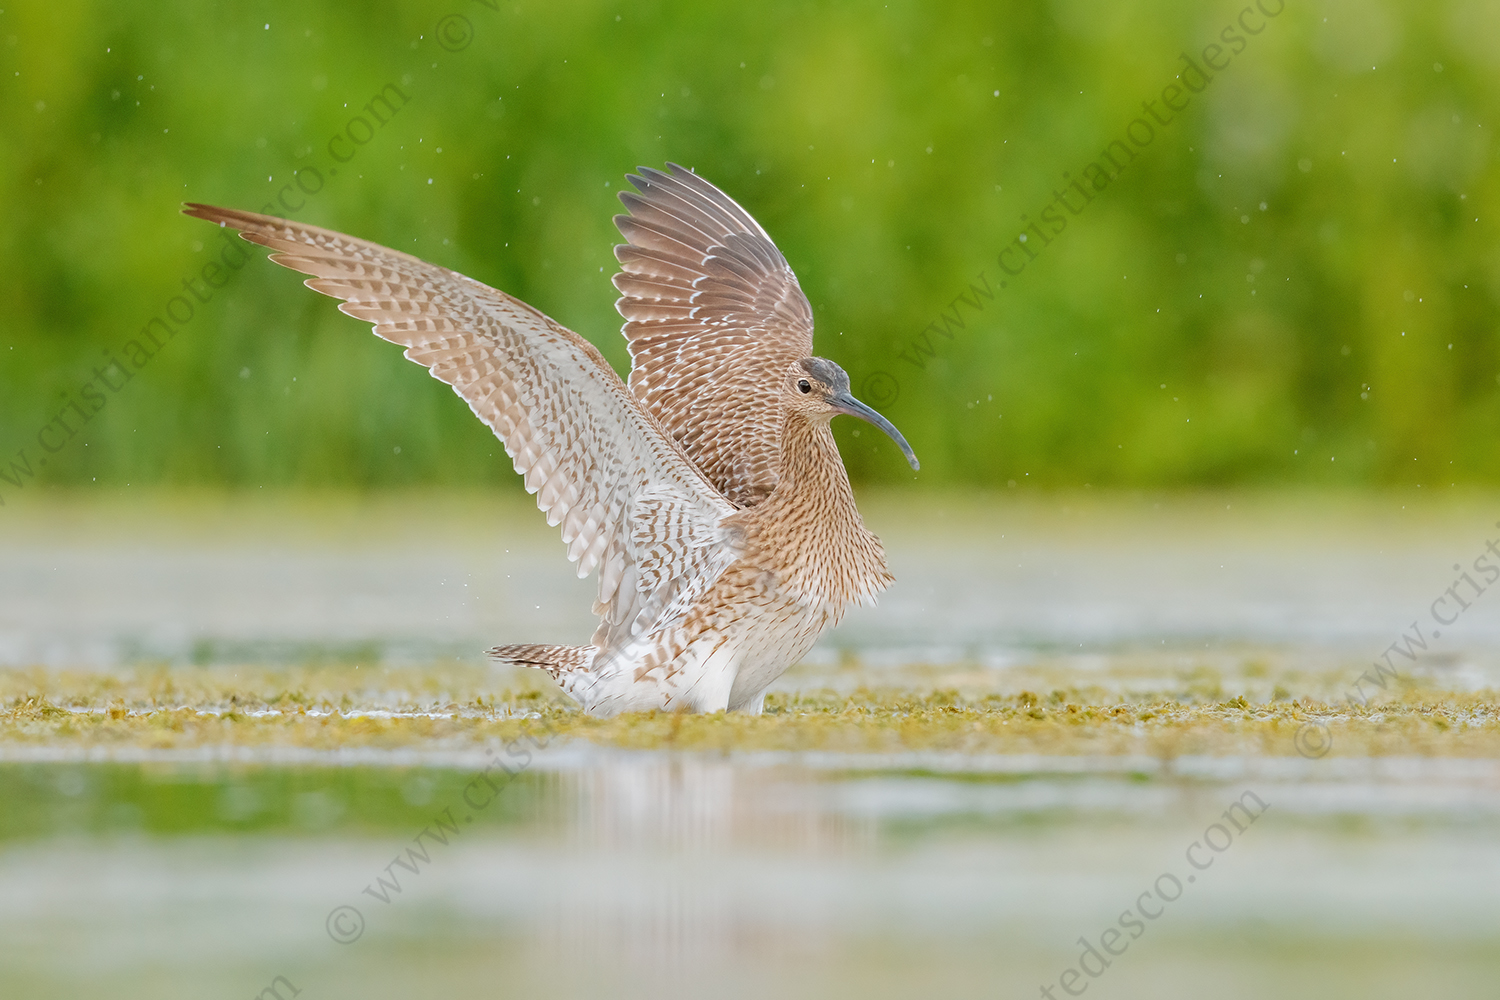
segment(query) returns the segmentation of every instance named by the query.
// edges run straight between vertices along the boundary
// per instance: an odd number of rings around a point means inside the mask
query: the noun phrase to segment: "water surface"
[[[1290,744],[1259,753],[956,753],[914,746],[882,753],[742,748],[694,752],[561,740],[528,750],[515,778],[486,785],[498,747],[448,736],[325,747],[226,737],[225,742],[109,741],[62,727],[42,739],[0,732],[0,995],[125,997],[664,996],[1065,996],[1061,981],[1097,997],[1384,997],[1493,995],[1500,965],[1500,760],[1461,749],[1301,757]],[[1460,500],[1090,497],[866,504],[900,581],[875,611],[860,610],[776,686],[779,694],[839,699],[872,688],[1008,697],[1057,690],[1099,706],[1166,697],[1189,707],[1242,698],[1248,709],[1303,698],[1332,702],[1453,581],[1452,565],[1481,551],[1500,505]],[[55,709],[86,714],[165,711],[125,696],[140,669],[163,670],[182,690],[241,671],[292,670],[339,685],[361,668],[380,677],[310,711],[399,728],[482,712],[433,681],[445,664],[499,693],[535,678],[477,672],[478,650],[497,641],[574,641],[588,632],[592,581],[576,581],[539,517],[518,504],[449,498],[214,500],[154,497],[113,506],[77,500],[8,511],[0,527],[0,656],[13,704],[68,674],[104,692]],[[1402,675],[1413,691],[1473,693],[1493,707],[1500,615],[1481,601]],[[239,719],[240,705],[192,709]],[[1465,725],[1493,726],[1488,708]]]

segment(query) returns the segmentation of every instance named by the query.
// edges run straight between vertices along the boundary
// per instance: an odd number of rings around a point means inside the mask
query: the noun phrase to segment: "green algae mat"
[[[125,749],[178,750],[205,747],[463,750],[545,732],[545,738],[629,749],[729,752],[742,751],[930,752],[973,755],[1131,755],[1162,759],[1195,755],[1500,757],[1500,695],[1488,690],[1461,693],[1441,689],[1437,678],[1399,678],[1383,697],[1352,704],[1326,675],[1313,675],[1263,656],[1173,668],[1138,655],[1124,656],[1079,684],[1080,671],[1063,662],[999,671],[957,668],[887,671],[890,683],[871,683],[882,674],[845,663],[842,669],[794,671],[768,696],[763,716],[645,713],[600,720],[583,715],[542,676],[464,666],[275,668],[260,666],[200,668],[135,668],[98,672],[35,669],[0,671],[0,748],[72,748],[106,753]]]

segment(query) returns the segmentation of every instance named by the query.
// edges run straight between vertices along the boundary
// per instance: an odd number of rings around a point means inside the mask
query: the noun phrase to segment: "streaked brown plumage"
[[[623,297],[617,303],[632,356],[629,386],[727,498],[749,506],[765,498],[775,486],[779,459],[779,375],[793,362],[812,355],[813,320],[811,309],[786,261],[767,234],[741,207],[696,175],[683,171],[670,174],[645,169],[628,178],[640,193],[622,191],[620,198],[631,212],[614,220],[628,242],[614,251],[623,269],[613,280]]]
[[[647,709],[759,711],[765,689],[855,602],[868,603],[892,582],[878,538],[864,528],[828,424],[838,412],[860,416],[891,434],[916,469],[916,459],[896,428],[849,395],[848,377],[834,363],[811,356],[812,312],[783,256],[752,218],[722,192],[678,166],[666,173],[644,168],[621,198],[632,214],[615,219],[629,243],[616,249],[623,270],[615,279],[634,367],[627,388],[591,344],[519,300],[448,269],[343,234],[258,214],[189,203],[185,213],[239,229],[244,238],[272,249],[275,262],[312,276],[306,285],[343,301],[342,312],[374,323],[376,332],[451,386],[496,434],[552,525],[559,525],[580,577],[599,569],[598,627],[589,646],[506,645],[490,651],[498,660],[544,668],[591,713]]]

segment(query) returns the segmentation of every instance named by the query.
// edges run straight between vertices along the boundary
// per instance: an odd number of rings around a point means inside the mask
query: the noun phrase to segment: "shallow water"
[[[1279,495],[987,497],[860,497],[867,522],[884,539],[897,583],[873,609],[859,608],[821,642],[811,661],[824,664],[851,650],[868,666],[965,661],[1000,667],[1042,651],[1106,651],[1144,645],[1210,650],[1243,644],[1374,654],[1430,606],[1499,532],[1500,496],[1425,497],[1415,492],[1384,497]],[[124,492],[103,501],[90,497],[28,498],[0,511],[0,664],[107,665],[144,660],[192,663],[327,659],[420,662],[445,657],[478,660],[483,649],[502,642],[581,642],[591,634],[594,580],[576,580],[558,539],[525,496],[488,499],[443,495],[232,498]],[[1500,609],[1477,603],[1449,629],[1446,650],[1500,645]]]
[[[1215,761],[1168,776],[1036,759],[958,773],[923,767],[923,760],[708,759],[663,753],[570,751],[541,757],[481,810],[464,804],[475,768],[158,761],[137,764],[5,763],[0,768],[7,809],[0,862],[0,963],[10,996],[252,995],[279,974],[308,996],[434,995],[460,988],[481,995],[679,995],[910,996],[915,994],[1033,996],[1059,976],[1128,909],[1158,913],[1098,977],[1098,991],[1116,996],[1197,995],[1210,982],[1222,996],[1483,996],[1500,970],[1500,763],[1404,761],[1382,769]]]
[[[624,750],[574,741],[538,746],[494,796],[478,776],[491,758],[471,744],[414,743],[327,750],[269,744],[180,748],[10,739],[0,739],[0,996],[165,996],[350,996],[1030,996],[1096,996],[1335,997],[1492,996],[1500,969],[1500,760],[1452,757],[1179,756]],[[900,580],[876,612],[859,612],[778,686],[783,691],[851,690],[865,684],[1006,691],[1074,683],[1119,699],[1152,689],[1265,702],[1282,682],[1333,698],[1453,581],[1452,563],[1481,551],[1499,503],[1086,497],[1030,503],[867,504]],[[588,584],[570,580],[556,543],[516,506],[439,498],[209,503],[159,498],[108,508],[77,501],[18,511],[0,526],[0,662],[110,672],[141,659],[193,666],[245,662],[408,663],[438,657],[466,659],[492,641],[574,639],[587,632]],[[1494,690],[1500,611],[1478,602],[1411,671],[1430,690]],[[353,712],[443,714],[375,699]]]

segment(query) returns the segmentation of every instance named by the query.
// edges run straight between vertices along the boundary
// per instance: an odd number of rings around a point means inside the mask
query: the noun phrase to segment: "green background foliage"
[[[324,179],[296,216],[415,253],[517,294],[588,337],[623,371],[626,359],[612,287],[615,199],[628,169],[672,160],[691,166],[751,209],[791,261],[816,311],[819,352],[843,364],[914,442],[925,483],[1154,486],[1279,483],[1430,484],[1500,481],[1500,178],[1493,135],[1500,123],[1500,8],[1490,0],[1288,0],[1284,11],[1004,290],[995,257],[1046,202],[1175,78],[1181,51],[1201,52],[1236,15],[1236,3],[1142,0],[1125,3],[920,4],[374,3],[356,7],[302,2],[10,3],[0,15],[0,272],[6,276],[0,322],[0,470],[26,458],[40,481],[348,485],[512,483],[500,448],[457,398],[257,252],[130,379],[69,439],[52,423],[127,343],[221,251],[215,231],[176,212],[184,199],[258,209],[295,177]],[[853,476],[869,483],[910,477],[894,446],[846,420],[835,424]],[[328,144],[390,83],[407,99],[333,172]],[[449,52],[434,31],[449,12],[472,24],[472,44]]]

